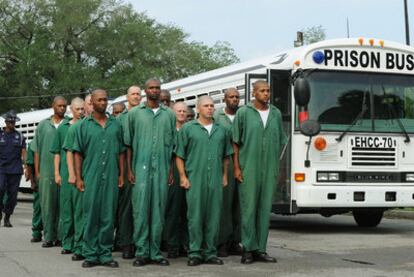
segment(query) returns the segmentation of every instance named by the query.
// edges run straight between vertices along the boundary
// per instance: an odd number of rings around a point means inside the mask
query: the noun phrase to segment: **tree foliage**
[[[11,108],[23,110],[33,106],[37,108],[45,107],[46,101],[38,95],[57,95],[80,94],[97,87],[106,88],[113,97],[125,93],[125,89],[132,84],[141,84],[150,77],[158,77],[163,83],[237,62],[238,59],[228,42],[218,42],[211,47],[199,42],[189,40],[189,35],[177,26],[161,24],[144,14],[134,11],[131,5],[126,5],[115,0],[0,0],[0,94],[1,100],[0,113]],[[5,100],[5,97],[27,97],[18,100]]]
[[[323,25],[319,25],[317,26],[313,26],[302,30],[303,34],[303,38],[304,42],[305,45],[310,44],[321,41],[325,40],[326,37],[325,30],[322,26]]]

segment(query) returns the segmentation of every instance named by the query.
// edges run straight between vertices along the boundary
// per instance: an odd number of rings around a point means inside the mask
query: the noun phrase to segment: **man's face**
[[[65,111],[66,113],[67,104],[65,100],[61,99],[55,101],[52,107],[54,111],[54,114],[59,116],[60,117],[64,117]]]
[[[230,91],[225,94],[224,101],[226,105],[229,109],[234,110],[238,108],[240,100],[240,97],[238,92],[234,90]]]
[[[183,123],[187,121],[187,106],[180,104],[175,104],[173,108],[176,115],[176,119],[179,123]]]
[[[123,112],[124,106],[120,105],[115,105],[113,106],[113,110],[112,114],[113,116],[117,116]]]
[[[5,120],[6,125],[6,129],[7,128],[12,130],[15,129],[15,125],[16,121],[12,120]]]
[[[130,89],[130,90],[127,94],[127,99],[129,106],[130,107],[134,107],[140,104],[141,100],[141,91],[139,88],[135,87],[134,87]]]
[[[76,103],[71,105],[71,111],[74,119],[80,119],[84,114],[84,104],[82,103]]]
[[[149,100],[159,100],[160,96],[160,83],[154,80],[151,80],[147,85],[145,91],[146,95]]]
[[[160,102],[164,103],[162,104],[164,105],[168,107],[169,107],[171,102],[170,95],[166,93],[161,93],[160,96]]]
[[[84,107],[84,111],[86,116],[90,114],[93,110],[92,102],[91,100],[91,96],[87,95],[89,96],[85,97]]]
[[[187,121],[190,121],[194,119],[195,118],[195,114],[192,108],[188,108],[187,113]]]
[[[265,104],[269,102],[270,96],[270,89],[269,85],[265,84],[259,84],[255,86],[253,93],[253,95],[257,101],[263,104]]]
[[[210,119],[214,117],[213,116],[215,110],[213,101],[210,99],[205,99],[197,106],[200,117],[202,117],[206,119]]]
[[[91,99],[92,99],[93,110],[96,112],[101,113],[105,113],[107,106],[108,102],[107,93],[103,91],[102,92],[98,92],[93,95]]]

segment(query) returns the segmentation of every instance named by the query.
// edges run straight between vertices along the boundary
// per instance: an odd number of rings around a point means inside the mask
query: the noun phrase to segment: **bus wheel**
[[[383,215],[384,211],[382,210],[354,210],[353,212],[353,216],[355,220],[359,227],[375,227],[381,222]]]

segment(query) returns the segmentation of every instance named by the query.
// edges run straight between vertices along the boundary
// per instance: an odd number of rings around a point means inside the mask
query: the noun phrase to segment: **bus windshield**
[[[316,71],[308,76],[311,89],[311,97],[308,105],[309,117],[311,119],[318,120],[321,125],[321,130],[328,131],[344,131],[357,119],[350,131],[371,132],[400,133],[404,132],[399,124],[402,124],[408,133],[414,133],[414,76],[405,75],[381,74],[350,72]]]

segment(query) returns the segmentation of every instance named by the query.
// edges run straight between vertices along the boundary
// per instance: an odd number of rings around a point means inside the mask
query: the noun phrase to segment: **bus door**
[[[252,101],[255,98],[252,96],[253,88],[253,83],[259,80],[269,81],[267,79],[267,74],[260,74],[248,73],[246,74],[245,75],[245,95],[244,104],[246,104]]]
[[[292,126],[291,119],[292,114],[291,107],[292,100],[291,95],[292,95],[290,81],[291,71],[285,70],[274,70],[268,69],[267,74],[267,79],[270,85],[271,97],[270,102],[280,110],[282,117],[284,131],[288,139],[288,143],[281,148],[280,165],[278,183],[277,183],[273,201],[273,212],[285,214],[288,213],[295,213],[295,207],[291,201],[291,130]]]

